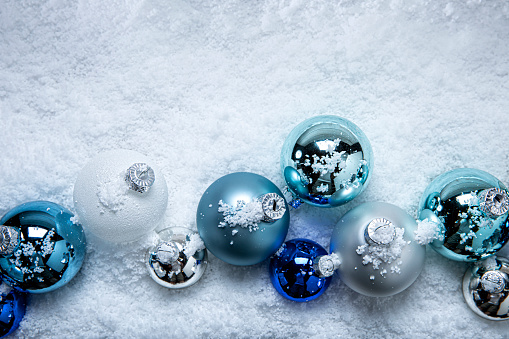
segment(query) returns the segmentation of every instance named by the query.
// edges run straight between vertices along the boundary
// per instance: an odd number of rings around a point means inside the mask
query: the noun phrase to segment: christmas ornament
[[[278,252],[271,258],[269,271],[272,283],[277,291],[286,298],[295,301],[303,302],[315,299],[324,293],[328,287],[332,278],[333,270],[324,270],[323,268],[327,262],[328,253],[324,248],[315,242],[307,239],[295,239],[285,242]]]
[[[477,262],[470,268],[466,272],[463,279],[463,293],[467,304],[475,313],[484,318],[491,320],[509,320],[509,260],[503,257],[493,256],[483,261]]]
[[[227,175],[217,180],[207,188],[199,203],[197,213],[197,225],[198,231],[205,244],[206,248],[221,260],[234,265],[251,265],[260,263],[278,250],[286,237],[289,225],[289,214],[286,202],[281,192],[271,181],[257,174],[242,172]]]
[[[423,268],[425,256],[425,248],[414,241],[414,233],[417,227],[416,221],[401,209],[391,204],[377,202],[361,204],[344,215],[336,225],[333,232],[330,249],[331,255],[337,255],[340,265],[336,268],[340,278],[348,286],[359,293],[370,296],[388,296],[399,293],[409,287],[416,279]]]
[[[4,281],[18,290],[34,293],[40,293],[52,291],[64,285],[74,277],[81,267],[86,251],[86,242],[84,233],[81,225],[75,223],[74,216],[70,211],[54,203],[43,201],[36,201],[20,205],[7,212],[0,221],[0,273]]]
[[[74,187],[74,204],[81,223],[96,236],[102,239],[113,242],[126,242],[135,240],[155,229],[161,222],[167,206],[167,199],[168,195],[167,186],[163,176],[150,160],[138,152],[127,150],[115,150],[100,154],[87,164],[80,173]]]
[[[335,116],[317,116],[303,122],[295,127],[284,142],[281,155],[281,168],[289,190],[298,198],[292,202],[292,206],[297,207],[303,201],[315,206],[332,207],[343,205],[358,196],[367,186],[373,166],[371,145],[363,132],[353,123],[345,119]]]
[[[474,169],[457,169],[445,173],[436,178],[426,189],[419,204],[420,214],[420,219],[435,223],[440,232],[444,236],[433,241],[430,245],[441,254],[450,259],[454,260],[471,262],[486,258],[492,255],[504,245],[509,238],[509,226],[508,222],[509,210],[509,197],[507,189],[498,179],[486,172]]]
[[[207,250],[205,249],[202,241],[197,233],[183,227],[173,227],[163,230],[158,233],[159,242],[149,250],[146,262],[150,275],[157,283],[165,287],[175,289],[184,288],[192,285],[200,279],[206,269],[207,263]]]
[[[26,298],[25,293],[17,291],[4,283],[0,283],[0,338],[6,337],[17,329],[25,314],[26,308]]]

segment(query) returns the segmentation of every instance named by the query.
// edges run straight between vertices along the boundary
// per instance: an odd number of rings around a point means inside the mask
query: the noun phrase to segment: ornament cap
[[[8,255],[13,253],[16,248],[19,244],[20,240],[20,231],[18,228],[4,225],[0,225],[0,255]]]
[[[493,294],[502,292],[505,288],[506,284],[506,280],[505,275],[501,272],[497,270],[492,270],[486,272],[482,275],[481,280],[482,289],[485,291]]]
[[[339,258],[334,252],[330,255],[325,255],[315,258],[313,265],[314,270],[320,278],[327,277],[331,277],[334,273],[334,271],[342,264]]]
[[[156,247],[155,255],[158,261],[164,264],[168,265],[175,262],[179,260],[180,253],[179,249],[177,245],[174,241],[170,241],[168,242],[164,242],[158,245],[157,249]]]
[[[394,239],[396,235],[396,230],[394,224],[389,220],[385,218],[376,218],[371,221],[366,228],[365,233],[365,237],[367,242],[372,244],[383,245],[387,245],[391,243]]]
[[[140,193],[144,193],[148,191],[155,181],[155,174],[153,169],[145,163],[135,163],[128,168],[126,173],[125,180],[129,186],[129,189]]]
[[[488,215],[489,217],[496,218],[508,212],[509,210],[509,196],[507,191],[497,188],[492,188],[483,190],[479,194],[479,198],[480,202],[479,206],[482,212]]]
[[[264,217],[264,221],[269,222],[273,222],[282,218],[286,212],[285,199],[279,195],[275,193],[268,193],[261,196],[261,200]]]

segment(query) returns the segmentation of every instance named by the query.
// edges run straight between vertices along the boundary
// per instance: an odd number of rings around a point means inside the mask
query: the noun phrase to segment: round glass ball
[[[509,240],[509,192],[503,183],[489,173],[477,169],[461,168],[444,173],[431,182],[425,190],[419,204],[420,220],[427,219],[437,224],[444,236],[444,240],[435,240],[430,244],[436,251],[448,258],[453,260],[471,262],[484,259],[496,253]]]
[[[3,284],[0,288],[0,338],[6,337],[17,329],[26,312],[26,297],[25,293],[10,289],[7,285]]]
[[[360,194],[368,184],[373,166],[373,157],[370,142],[361,129],[348,120],[336,116],[326,115],[311,118],[299,124],[290,132],[283,145],[280,162],[283,175],[288,187],[296,197],[309,204],[322,207],[334,207],[342,205],[350,201]]]
[[[9,253],[0,255],[0,273],[6,283],[19,290],[32,293],[40,293],[52,291],[66,284],[75,276],[82,266],[86,251],[86,241],[84,232],[80,224],[75,223],[73,214],[63,207],[51,202],[43,201],[36,201],[20,205],[7,212],[0,221],[0,225],[13,228],[19,231],[19,244]]]
[[[237,172],[221,177],[209,186],[203,194],[198,205],[197,214],[197,226],[199,234],[208,250],[218,258],[230,264],[243,266],[252,265],[262,262],[278,250],[284,241],[289,227],[289,214],[288,207],[279,188],[270,181],[264,177],[253,173]],[[282,202],[281,207],[286,211],[276,221],[258,220],[259,198],[270,193],[274,193],[279,196]]]
[[[304,302],[316,299],[326,291],[333,277],[320,277],[314,269],[314,263],[315,259],[328,254],[324,248],[315,242],[307,239],[294,239],[284,243],[281,249],[270,260],[269,274],[273,285],[278,292],[287,299],[300,302]]]
[[[108,241],[117,243],[133,241],[153,231],[162,221],[167,205],[168,191],[166,182],[161,172],[155,167],[152,161],[142,154],[132,150],[114,150],[100,154],[91,160],[82,170],[78,176],[74,187],[73,198],[76,211],[83,226],[98,238]],[[152,169],[155,179],[147,191],[139,190],[135,184],[126,182],[126,174],[135,167],[145,163]]]

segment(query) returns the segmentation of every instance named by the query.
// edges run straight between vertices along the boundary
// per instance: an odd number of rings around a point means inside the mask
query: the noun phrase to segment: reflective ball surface
[[[315,242],[307,239],[294,239],[284,243],[280,251],[271,258],[269,270],[270,278],[274,287],[281,295],[290,300],[302,302],[313,300],[322,295],[329,286],[332,276],[326,277],[320,277],[315,270],[313,266],[314,262],[317,258],[328,254],[324,248]]]
[[[0,338],[6,337],[16,330],[18,327],[25,314],[26,308],[26,298],[25,293],[11,289],[5,284],[0,287]]]
[[[469,307],[478,315],[486,319],[493,320],[509,320],[509,260],[498,256],[494,256],[482,261],[478,262],[467,270],[464,276],[463,283],[463,292],[465,300]]]
[[[446,257],[453,260],[471,262],[487,258],[499,250],[509,240],[509,226],[508,222],[509,198],[507,188],[496,178],[490,174],[480,170],[463,168],[450,171],[439,176],[427,187],[421,199],[419,206],[421,220],[427,219],[438,224],[444,235],[444,240],[435,240],[430,244],[434,249]]]
[[[357,292],[369,296],[380,297],[394,295],[408,288],[418,277],[424,265],[425,255],[425,247],[417,243],[414,238],[417,225],[416,221],[404,211],[398,207],[387,203],[373,202],[362,204],[346,213],[339,221],[335,227],[331,239],[330,252],[338,255],[341,264],[337,270],[340,279],[348,286]]]
[[[198,248],[196,242],[202,243],[197,233],[183,227],[173,227],[158,232],[158,236],[159,242],[153,247],[148,252],[146,263],[151,277],[159,284],[167,288],[176,289],[188,287],[196,283],[202,277],[207,265],[207,250]]]
[[[314,117],[303,122],[295,127],[288,136],[284,143],[281,154],[281,167],[284,178],[291,192],[303,201],[315,206],[328,207],[334,207],[342,205],[350,201],[360,194],[368,184],[373,166],[373,157],[370,142],[362,131],[354,123],[339,117],[326,115]]]
[[[19,230],[19,242],[10,254],[0,254],[0,272],[5,282],[19,290],[34,293],[40,293],[52,291],[66,284],[75,276],[82,266],[86,251],[86,239],[81,225],[74,223],[74,215],[66,209],[54,203],[45,201],[36,201],[20,205],[7,212],[0,221],[0,225],[4,225]]]
[[[237,172],[221,177],[209,186],[202,196],[197,209],[197,225],[198,231],[207,249],[217,257],[230,264],[243,266],[256,264],[262,262],[278,250],[284,241],[288,230],[290,217],[287,205],[280,190],[271,181],[260,175],[244,172]],[[276,221],[261,220],[261,205],[260,198],[267,193],[276,193],[281,199],[281,210],[286,210]]]
[[[154,162],[138,152],[127,150],[115,150],[99,154],[86,165],[79,174],[74,187],[73,198],[76,211],[83,226],[97,237],[110,242],[126,242],[133,241],[146,235],[157,227],[162,221],[167,205],[168,191],[165,179],[161,172],[155,166]],[[154,182],[147,191],[137,186],[144,181],[138,179],[132,183],[126,183],[126,175],[131,167],[136,164],[147,164],[151,168],[150,176],[145,181]]]

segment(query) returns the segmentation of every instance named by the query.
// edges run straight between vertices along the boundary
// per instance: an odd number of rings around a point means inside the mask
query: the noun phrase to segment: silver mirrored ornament
[[[404,211],[398,207],[387,203],[373,202],[360,205],[345,214],[335,226],[331,240],[330,253],[337,255],[339,266],[335,265],[340,279],[348,286],[357,292],[365,295],[378,297],[394,295],[408,288],[418,277],[424,265],[425,255],[425,247],[415,242],[416,221]]]
[[[509,260],[502,257],[494,256],[476,263],[466,271],[463,280],[463,294],[466,302],[471,309],[478,315],[486,319],[493,320],[509,320]]]
[[[303,122],[295,127],[284,142],[281,154],[281,167],[283,175],[289,189],[298,199],[291,204],[297,208],[299,200],[315,206],[326,207],[334,207],[342,205],[350,201],[360,194],[368,184],[373,166],[373,157],[370,142],[363,132],[353,123],[337,116],[326,115],[314,117]]]
[[[184,227],[172,227],[163,230],[157,234],[159,242],[153,247],[149,249],[146,260],[146,264],[150,275],[157,283],[165,287],[173,289],[178,289],[188,287],[196,283],[202,277],[207,265],[207,252],[198,234]]]
[[[432,247],[438,252],[448,258],[454,260],[472,262],[484,259],[496,253],[509,239],[509,191],[498,179],[486,172],[474,169],[463,168],[450,171],[439,176],[426,188],[419,205],[420,219],[435,223],[439,229],[442,236],[431,243]]]

